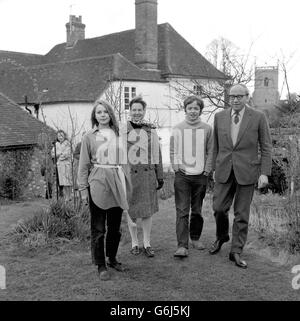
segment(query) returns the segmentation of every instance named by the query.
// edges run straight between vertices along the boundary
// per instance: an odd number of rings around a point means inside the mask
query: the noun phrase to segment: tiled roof
[[[37,65],[43,63],[44,59],[44,56],[42,55],[26,53],[15,52],[9,51],[4,51],[0,50],[0,70],[3,69],[13,68],[21,66],[25,67],[28,66],[33,65]]]
[[[26,111],[25,111],[19,106],[0,92],[0,148],[4,148],[21,146],[36,145],[41,133],[49,133],[54,138],[54,130],[32,116]]]
[[[152,71],[142,70],[134,64],[134,45],[135,30],[130,30],[89,39],[80,40],[71,48],[67,48],[65,43],[57,45],[48,53],[44,56],[7,52],[0,52],[0,56],[10,55],[20,62],[21,67],[13,68],[0,68],[0,92],[4,93],[19,104],[24,104],[24,98],[26,94],[29,103],[37,103],[41,101],[49,103],[79,101],[93,101],[100,96],[106,87],[109,79],[116,79],[138,81],[164,81],[168,77],[186,77],[220,79],[225,79],[224,74],[218,70],[209,62],[168,24],[158,25],[158,71]],[[40,96],[43,89],[48,89],[47,93]]]
[[[160,72],[145,72],[118,54],[108,56],[100,57],[94,57],[69,61],[46,64],[37,66],[0,71],[0,90],[19,104],[24,104],[25,94],[28,99],[28,103],[51,102],[90,101],[95,101],[107,86],[107,81],[115,79],[150,81],[161,81]],[[48,89],[48,91],[41,96],[42,89]]]
[[[215,67],[179,34],[174,30],[170,24],[164,24],[159,27],[160,32],[159,43],[159,60],[161,64],[161,69],[164,74],[171,76],[184,76],[196,78],[222,79],[226,79],[225,75]]]
[[[218,70],[182,37],[174,30],[170,24],[167,23],[158,25],[158,69],[164,74],[169,75],[188,76],[192,75],[201,78],[218,78],[225,79],[224,74]],[[135,29],[125,31],[94,38],[79,40],[73,48],[67,48],[65,43],[57,45],[45,56],[45,61],[50,62],[66,61],[79,58],[108,55],[119,53],[134,64],[135,33]]]

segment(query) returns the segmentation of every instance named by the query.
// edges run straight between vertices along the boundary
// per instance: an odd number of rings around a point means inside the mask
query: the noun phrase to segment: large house
[[[141,94],[148,104],[146,119],[156,123],[160,129],[162,138],[169,136],[163,134],[164,129],[167,133],[171,127],[183,119],[183,112],[180,108],[183,96],[192,93],[201,94],[201,87],[213,82],[222,83],[226,78],[224,74],[217,69],[194,48],[168,23],[157,25],[157,0],[136,0],[135,5],[136,10],[135,29],[120,32],[89,39],[85,39],[85,26],[82,22],[82,18],[71,15],[69,21],[66,25],[66,42],[57,45],[45,55],[40,55],[0,51],[0,90],[8,96],[51,126],[55,128],[61,128],[69,132],[76,132],[81,137],[78,131],[90,129],[90,115],[93,104],[96,99],[103,98],[110,100],[114,104],[120,120],[126,119],[128,111],[128,102],[136,95]],[[209,102],[205,105],[209,108]]]

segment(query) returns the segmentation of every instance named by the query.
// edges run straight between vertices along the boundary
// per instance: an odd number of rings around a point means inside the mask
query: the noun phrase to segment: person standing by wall
[[[213,139],[211,126],[201,121],[200,116],[204,107],[202,99],[196,96],[190,96],[185,99],[183,104],[186,115],[185,120],[174,127],[170,140],[170,152],[171,164],[175,174],[174,188],[175,192],[176,218],[176,231],[178,247],[174,255],[176,257],[188,257],[189,235],[193,247],[199,250],[205,249],[204,245],[200,240],[204,221],[202,215],[202,204],[205,196],[209,173],[211,172],[211,165],[213,146]],[[191,210],[190,219],[188,218]]]
[[[247,268],[247,262],[241,259],[241,254],[247,238],[250,207],[254,191],[254,186],[258,179],[258,188],[264,188],[268,183],[268,175],[271,175],[271,168],[272,164],[271,151],[272,147],[269,127],[264,113],[247,106],[249,99],[249,90],[244,84],[238,84],[232,86],[229,92],[230,108],[216,114],[214,121],[214,142],[213,165],[215,183],[214,187],[213,206],[214,214],[216,222],[216,240],[212,245],[210,249],[210,254],[215,254],[219,252],[223,244],[229,241],[229,222],[228,213],[234,198],[234,220],[232,230],[232,238],[231,249],[228,258],[241,268]]]
[[[61,196],[65,197],[66,201],[71,199],[72,185],[72,177],[71,150],[71,146],[66,134],[63,130],[57,130],[57,142],[55,143],[56,147],[56,163],[58,176],[58,180],[59,188]],[[51,153],[52,158],[55,158],[55,151],[54,146]]]

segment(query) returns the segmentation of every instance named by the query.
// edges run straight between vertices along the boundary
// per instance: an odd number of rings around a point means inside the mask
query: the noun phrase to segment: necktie
[[[234,116],[234,122],[236,125],[239,121],[239,111],[235,111]]]

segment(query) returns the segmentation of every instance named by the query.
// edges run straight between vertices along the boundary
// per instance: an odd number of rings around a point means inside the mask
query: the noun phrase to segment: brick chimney
[[[157,70],[158,66],[158,51],[157,10],[157,0],[136,0],[135,3],[136,8],[135,13],[135,21],[136,25],[135,32],[135,64],[141,68],[150,70],[152,69]]]
[[[82,23],[82,18],[81,16],[77,17],[74,15],[70,15],[69,17],[69,21],[70,22],[66,23],[67,41],[67,46],[70,47],[74,46],[77,41],[85,39],[85,24]]]

